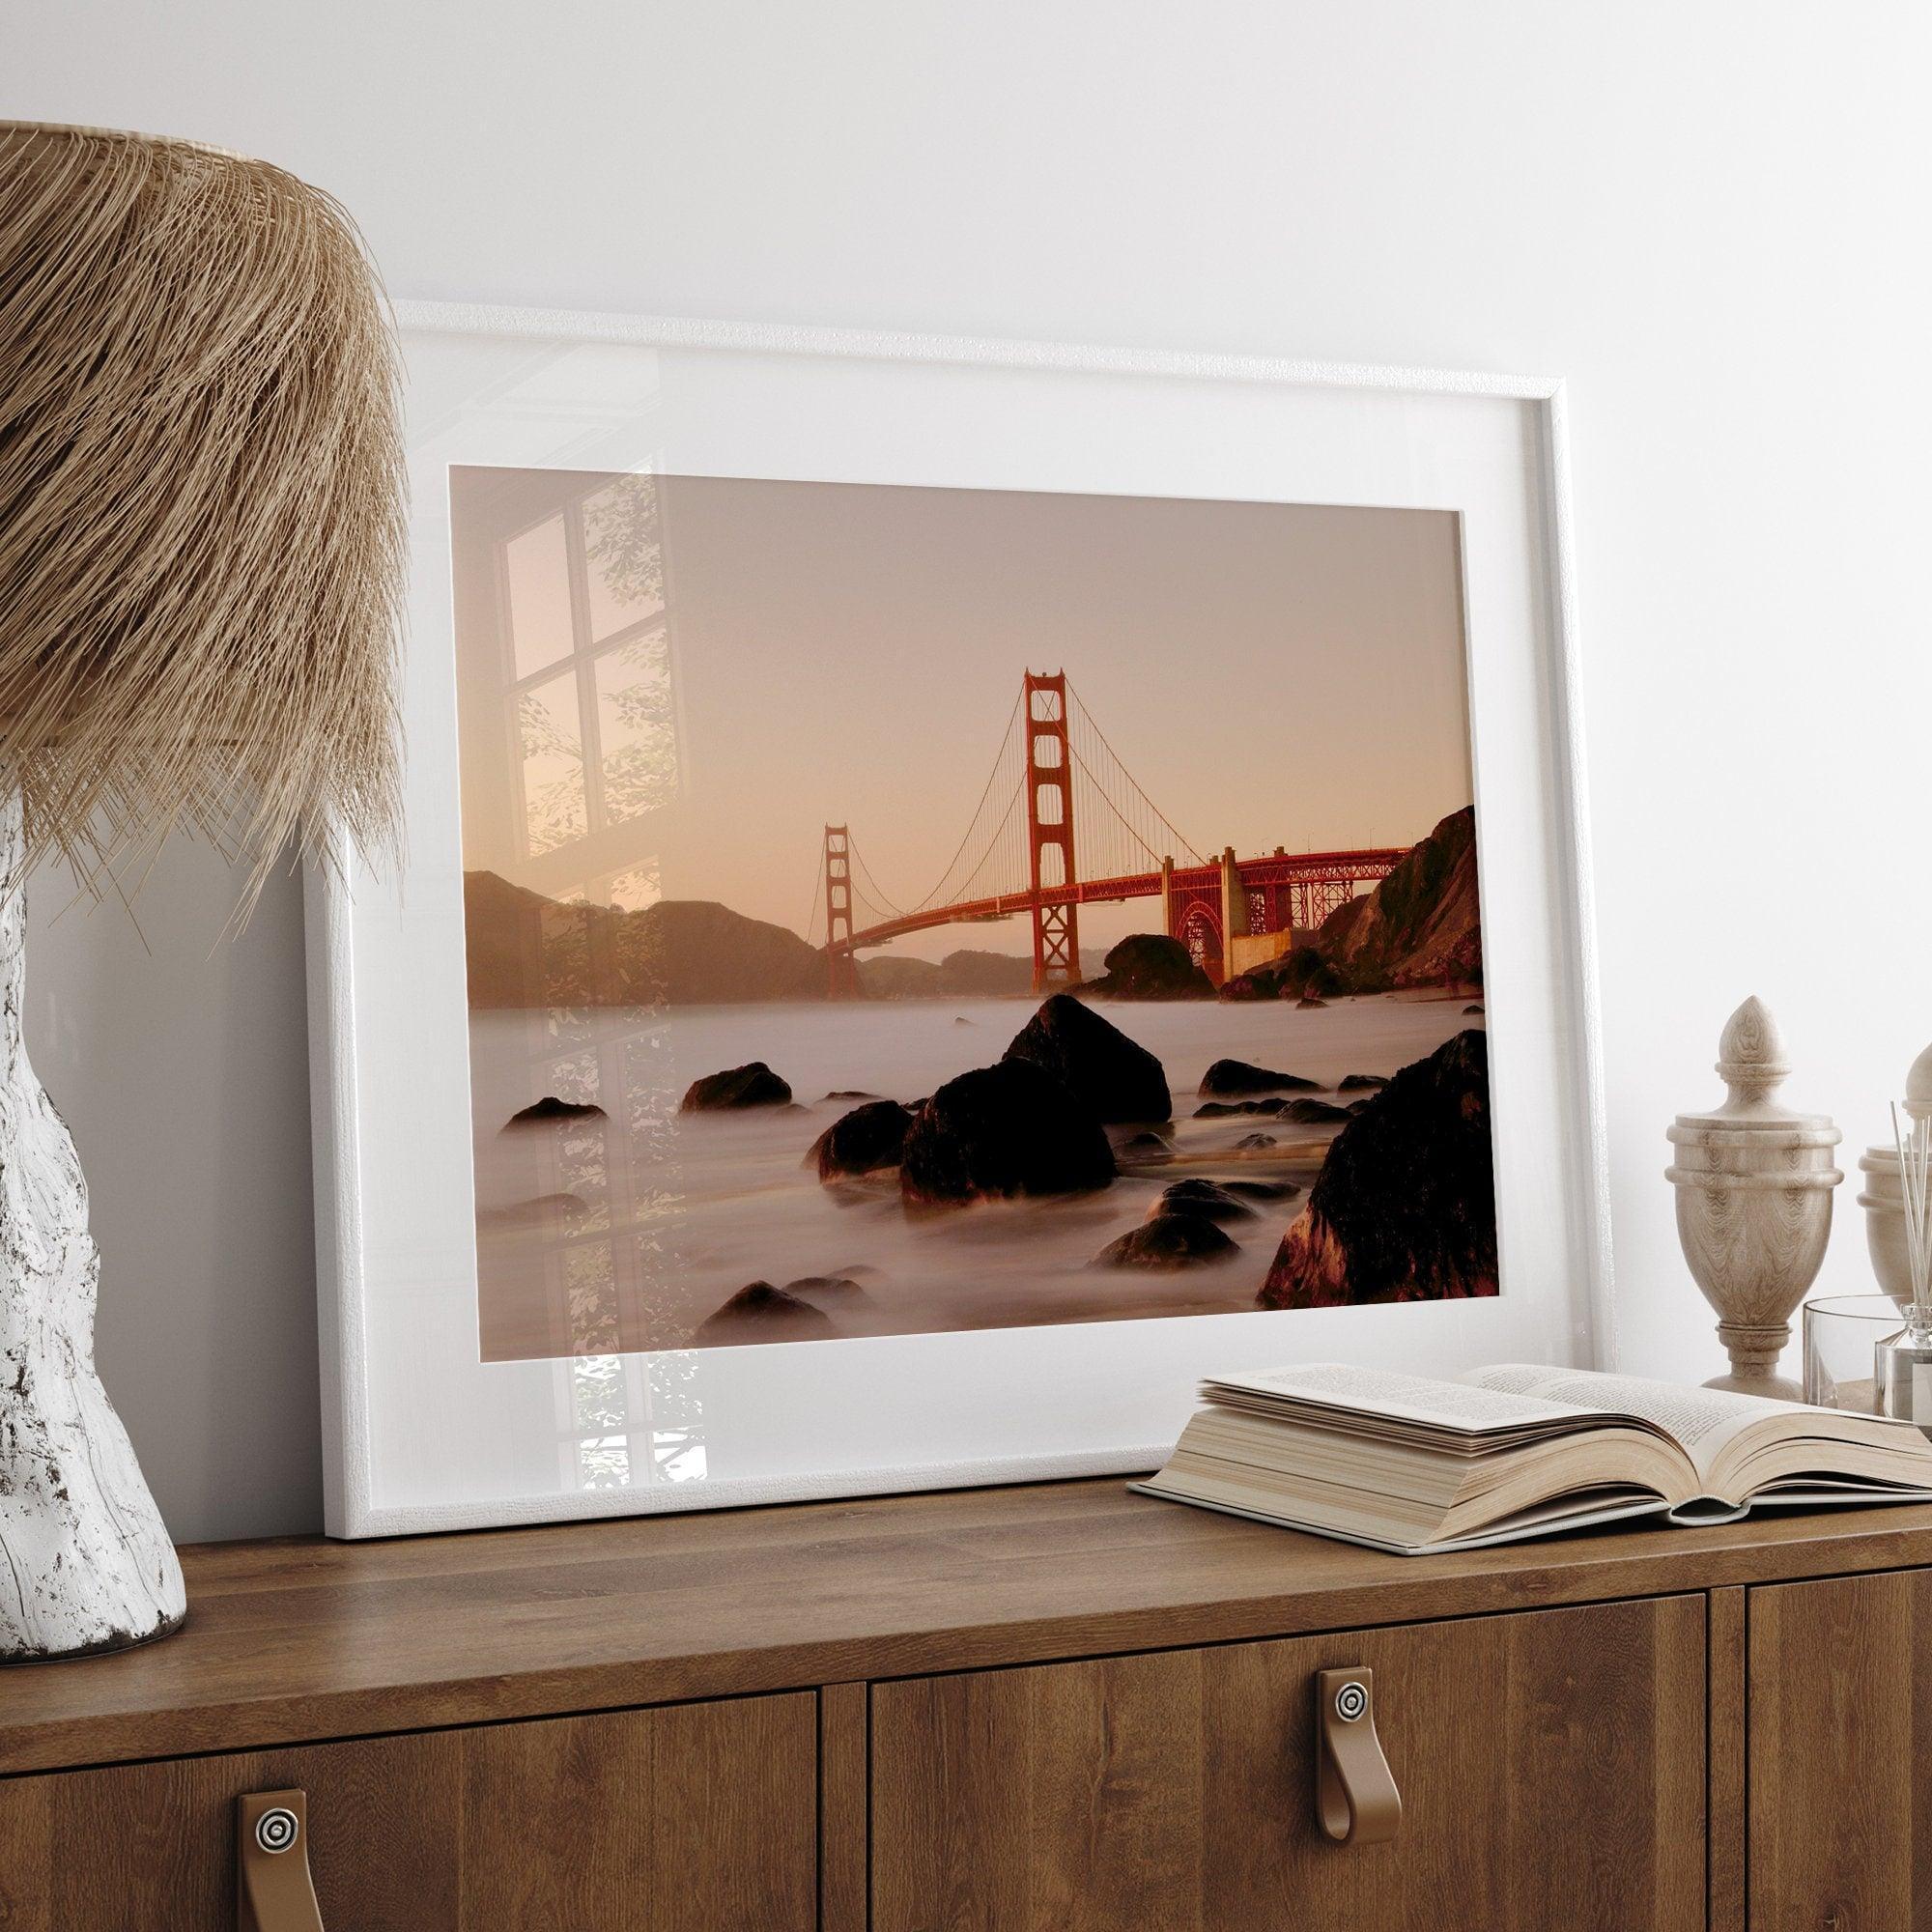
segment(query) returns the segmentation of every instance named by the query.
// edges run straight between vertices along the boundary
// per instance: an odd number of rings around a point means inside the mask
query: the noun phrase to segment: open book
[[[1168,1463],[1136,1491],[1407,1554],[1474,1548],[1654,1513],[1687,1524],[1732,1520],[1758,1507],[1932,1500],[1932,1443],[1910,1422],[1595,1372],[1522,1365],[1486,1367],[1446,1381],[1329,1363],[1204,1382],[1206,1408],[1189,1420]]]

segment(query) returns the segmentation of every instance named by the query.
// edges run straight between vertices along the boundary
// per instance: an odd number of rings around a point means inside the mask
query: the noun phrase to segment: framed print
[[[329,1531],[353,1536],[1151,1468],[1170,1448],[1202,1376],[1336,1357],[1444,1375],[1492,1359],[1607,1362],[1609,1274],[1558,384],[1538,381],[404,304],[413,559],[405,670],[408,854],[400,875],[310,876],[309,910]]]

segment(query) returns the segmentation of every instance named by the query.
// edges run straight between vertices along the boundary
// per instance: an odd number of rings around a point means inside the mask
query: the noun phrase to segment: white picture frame
[[[1562,384],[1546,379],[404,302],[413,569],[404,683],[408,851],[401,877],[311,871],[306,887],[327,1531],[356,1537],[1148,1469],[1170,1448],[1203,1374],[1347,1357],[1425,1373],[1521,1357],[1610,1366],[1616,1353]],[[1462,521],[1502,1281],[1497,1297],[929,1334],[598,1358],[483,1363],[477,1348],[446,468],[467,463],[1453,509]],[[628,1481],[589,1483],[583,1445],[622,1440]]]

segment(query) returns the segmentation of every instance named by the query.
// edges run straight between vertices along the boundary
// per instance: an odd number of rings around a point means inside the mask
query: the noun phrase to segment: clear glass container
[[[1875,1355],[1878,1345],[1900,1338],[1906,1324],[1897,1304],[1885,1294],[1823,1296],[1806,1303],[1803,1309],[1804,1392],[1805,1401],[1824,1406],[1868,1413],[1878,1412]]]

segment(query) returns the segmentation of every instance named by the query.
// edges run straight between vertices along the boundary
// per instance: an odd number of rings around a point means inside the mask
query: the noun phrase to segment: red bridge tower
[[[833,999],[858,996],[858,960],[849,944],[853,935],[849,827],[826,825],[823,838],[824,884],[827,923],[826,953],[829,977],[829,994]]]
[[[1033,990],[1037,995],[1065,989],[1081,980],[1076,905],[1071,901],[1041,904],[1041,891],[1073,886],[1075,878],[1066,681],[1064,671],[1050,675],[1026,673],[1024,694],[1027,806],[1032,886],[1034,956]]]

